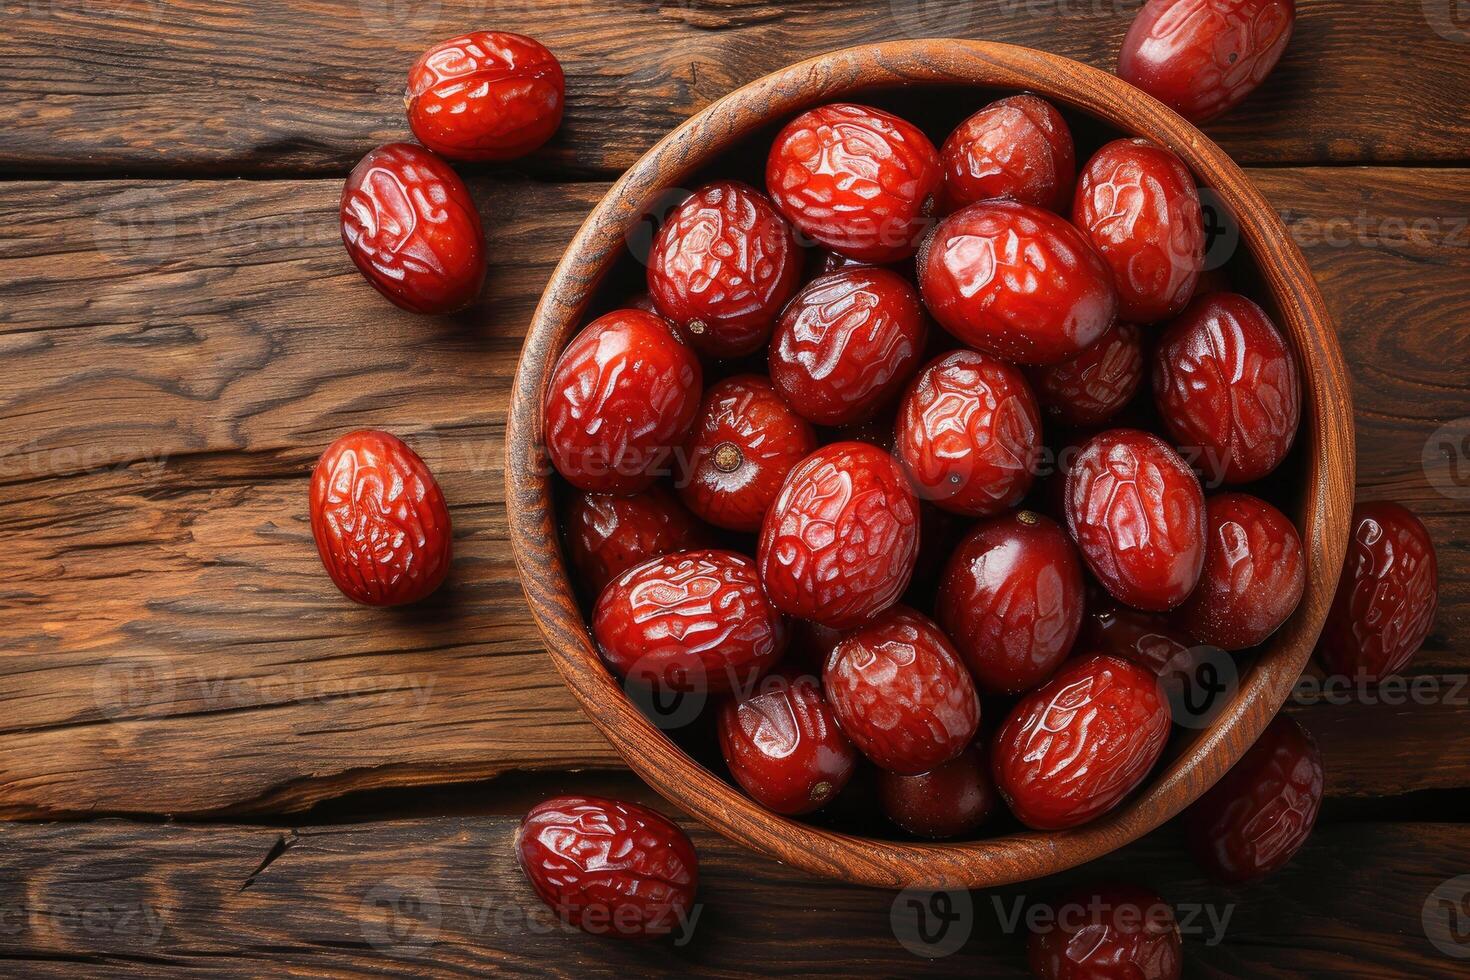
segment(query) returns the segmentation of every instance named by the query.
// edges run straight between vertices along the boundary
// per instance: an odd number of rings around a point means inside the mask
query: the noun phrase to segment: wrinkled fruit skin
[[[1033,206],[1005,200],[970,205],[945,219],[925,242],[918,256],[919,279],[925,304],[942,326],[967,345],[1010,361],[1031,365],[1053,364],[1074,357],[1099,340],[1114,319],[1119,306],[1110,271],[1080,231],[1058,215]]]
[[[969,516],[986,516],[1001,513],[1019,502],[1032,485],[1041,447],[1041,421],[1035,398],[1019,369],[978,351],[961,350],[944,355],[924,369],[911,385],[900,406],[896,429],[896,453],[921,497],[946,510]]]
[[[906,776],[927,772],[957,757],[975,737],[980,717],[980,703],[971,678],[947,638],[933,622],[906,607],[896,607],[869,624],[846,635],[835,648],[822,677],[828,700],[843,730],[862,753],[881,768]]]
[[[677,326],[683,339],[700,353],[711,358],[731,358],[753,353],[765,345],[778,314],[798,287],[804,259],[798,251],[792,229],[763,194],[738,181],[722,181],[702,187],[674,209],[655,237],[647,270],[648,291],[659,312]]]
[[[910,834],[931,839],[945,839],[968,835],[981,826],[999,804],[988,764],[978,747],[969,746],[956,758],[928,772],[914,775],[900,775],[884,770],[878,772],[879,799],[887,818]]]
[[[1140,784],[1161,755],[1170,726],[1169,706],[1160,696],[1155,676],[1136,664],[1106,654],[1075,661],[1061,670],[1052,680],[1020,701],[995,736],[991,755],[996,786],[1018,819],[1033,830],[1056,830],[1079,826],[1111,810]]]
[[[1033,929],[1028,941],[1028,958],[1032,975],[1039,980],[1101,980],[1115,977],[1130,980],[1179,980],[1183,961],[1181,936],[1172,908],[1153,892],[1134,885],[1105,885],[1076,890],[1056,904],[1043,927]]]
[[[1199,453],[1199,464],[1208,476],[1230,483],[1252,482],[1272,472],[1287,455],[1295,439],[1301,416],[1302,388],[1296,361],[1284,337],[1257,304],[1235,293],[1214,293],[1196,300],[1166,329],[1155,352],[1153,382],[1155,401],[1168,434],[1181,449]]]
[[[776,137],[767,162],[767,188],[780,211],[805,236],[852,259],[882,264],[912,256],[933,212],[942,177],[938,152],[928,138],[912,124],[881,110],[853,104],[832,104],[811,110],[796,118]]]
[[[592,492],[631,494],[648,488],[667,463],[675,447],[684,444],[699,408],[702,380],[700,363],[692,351],[674,337],[666,320],[638,310],[620,310],[597,319],[574,338],[558,360],[549,384],[544,429],[547,451],[556,470],[574,486]]]
[[[1330,673],[1375,681],[1401,670],[1419,649],[1433,625],[1438,603],[1437,553],[1425,527],[1414,514],[1394,502],[1359,503],[1354,510],[1348,550],[1335,596],[1318,648],[1319,658]]]
[[[1073,358],[1051,366],[1034,369],[1031,375],[1036,396],[1046,414],[1067,425],[1092,426],[1107,422],[1131,401],[1143,380],[1145,364],[1140,331],[1135,324],[1120,322],[1110,327],[1097,342]]]
[[[980,689],[987,694],[1019,694],[1038,686],[1053,674],[1071,650],[1080,629],[1084,607],[1084,578],[1076,550],[1062,528],[1046,517],[1025,511],[984,521],[966,536],[950,558],[940,583],[935,616],[965,660]]]
[[[604,494],[575,493],[563,516],[564,533],[570,558],[584,595],[594,600],[609,582],[626,570],[649,560],[674,552],[696,549],[705,543],[706,535],[695,519],[668,490],[655,486],[634,496],[622,497]]]
[[[914,287],[891,270],[861,266],[823,276],[806,285],[785,309],[773,336],[768,359],[771,379],[784,399],[801,415],[817,425],[838,427],[866,421],[894,399],[919,365],[928,334],[923,308]]]
[[[1225,492],[1207,500],[1206,560],[1198,586],[1175,614],[1175,619],[1196,641],[1238,651],[1258,644],[1275,632],[1295,610],[1305,590],[1306,564],[1300,536],[1291,521],[1275,507],[1252,495]]]
[[[548,49],[531,37],[505,32],[474,32],[443,41],[427,50],[410,70],[405,100],[408,120],[415,137],[427,147],[451,159],[466,161],[504,161],[524,156],[545,144],[558,129],[563,115],[565,82],[561,65]]]
[[[1233,768],[1186,812],[1185,820],[1191,853],[1200,868],[1222,882],[1236,884],[1259,880],[1284,866],[1308,838],[1318,815],[1324,786],[1324,774],[1319,751],[1310,736],[1291,718],[1279,714]]]
[[[591,797],[560,797],[542,802],[528,813],[516,836],[517,861],[538,895],[566,922],[592,934],[637,939],[668,935],[688,923],[697,889],[698,861],[694,847],[682,830],[663,816],[641,805]]]
[[[1193,122],[1207,121],[1238,105],[1268,77],[1287,47],[1295,22],[1294,0],[1149,0],[1133,23],[1121,46],[1118,76],[1156,97]]]
[[[789,636],[786,622],[766,598],[753,561],[742,555],[720,549],[674,553],[629,569],[608,585],[594,607],[592,627],[605,662],[619,676],[669,690],[718,693],[749,690],[784,654]]]
[[[485,245],[479,214],[463,182],[443,160],[420,146],[393,142],[372,151],[359,162],[346,180],[340,203],[341,236],[350,258],[370,284],[398,307],[420,314],[448,314],[468,306],[478,296],[486,274]]]
[[[372,606],[393,606],[420,600],[436,590],[446,577],[452,557],[452,528],[443,493],[423,460],[398,438],[379,430],[361,430],[344,435],[331,444],[318,460],[311,479],[309,509],[312,532],[323,565],[336,586],[353,601]]]
[[[735,780],[760,804],[777,813],[798,816],[821,808],[841,791],[857,768],[858,754],[840,728],[814,676],[786,670],[763,679],[757,694],[742,701],[730,700],[722,707],[717,726],[722,753]]]
[[[1069,128],[1055,108],[1040,98],[1023,94],[997,100],[965,120],[947,139],[941,151],[944,180],[941,210],[948,213],[978,201],[1003,198],[1061,212],[1070,202],[1076,175],[1075,150]]]
[[[907,587],[915,566],[919,541],[919,504],[901,468],[887,453],[863,442],[837,442],[821,448],[792,470],[765,518],[758,548],[758,561],[765,588],[775,606],[786,613],[836,629],[848,629],[863,623],[895,603]]]
[[[1113,597],[1126,604],[1147,611],[1167,611],[1185,601],[1199,580],[1205,556],[1206,507],[1199,481],[1178,454],[1158,437],[1137,430],[1115,429],[1100,434],[1087,442],[1068,470],[1065,491],[1068,528],[1092,572]]]
[[[1084,232],[1112,272],[1121,319],[1149,324],[1179,314],[1193,297],[1204,262],[1205,237],[1200,199],[1192,175],[1175,154],[1144,139],[1115,140],[1100,149],[1082,171],[1073,207],[1072,222]]]
[[[789,408],[766,379],[756,375],[740,375],[723,381],[707,390],[693,434],[683,456],[685,471],[679,483],[679,495],[693,512],[707,522],[726,529],[745,532],[759,532],[766,512],[790,470],[818,447],[817,437],[808,423]]]

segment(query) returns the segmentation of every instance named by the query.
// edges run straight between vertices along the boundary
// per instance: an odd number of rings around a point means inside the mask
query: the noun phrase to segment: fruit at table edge
[[[896,606],[869,623],[846,634],[831,653],[823,673],[823,687],[837,721],[857,749],[881,768],[903,775],[925,773],[955,758],[974,740],[979,724],[981,707],[974,685],[957,652],[936,624],[908,607]]]
[[[1053,365],[1031,369],[1030,377],[1037,400],[1045,414],[1068,425],[1079,426],[1095,426],[1106,422],[1127,406],[1137,392],[1145,373],[1144,356],[1140,329],[1133,323],[1116,322],[1092,345],[1071,359]]]
[[[636,310],[618,310],[602,316],[581,331],[562,352],[549,379],[544,422],[545,447],[556,470],[574,486],[592,492],[632,494],[649,488],[676,448],[686,440],[700,404],[702,369],[693,352],[673,335],[670,325],[659,316]]]
[[[1179,314],[1193,296],[1204,264],[1205,237],[1200,200],[1192,174],[1175,154],[1144,139],[1117,139],[1102,146],[1081,171],[1072,210],[1072,219],[1109,267],[1118,297],[1118,316],[1127,322],[1152,323]]]
[[[678,551],[695,550],[707,544],[707,533],[669,490],[656,485],[634,496],[619,496],[575,491],[563,514],[562,523],[569,556],[584,595],[594,601],[607,583],[628,569],[654,558]]]
[[[377,430],[358,430],[338,438],[323,453],[316,464],[310,484],[309,513],[312,532],[322,564],[337,587],[350,599],[371,606],[392,606],[418,601],[435,591],[447,576],[452,556],[452,527],[445,500],[436,480],[422,459],[396,436]]]
[[[942,180],[938,151],[919,128],[891,114],[867,106],[839,103],[814,108],[792,120],[775,138],[766,165],[766,187],[777,207],[801,234],[849,258],[882,264],[912,256],[935,208]]]
[[[1090,570],[1111,595],[1126,604],[1146,611],[1165,611],[1180,605],[1197,585],[1205,558],[1206,510],[1203,493],[1195,474],[1170,446],[1156,436],[1138,430],[1111,429],[1089,439],[1068,470],[1065,488],[1067,526]]]
[[[1235,652],[1264,642],[1293,614],[1305,590],[1307,563],[1299,534],[1288,518],[1266,501],[1244,493],[1221,493],[1206,501],[1207,523],[1205,562],[1200,581],[1187,600],[1174,612],[1174,620],[1197,641]]]
[[[1187,810],[1184,818],[1190,850],[1198,867],[1226,884],[1241,884],[1262,879],[1283,867],[1308,839],[1319,812],[1324,786],[1324,773],[1317,745],[1295,720],[1279,714],[1227,774]]]
[[[978,746],[970,745],[957,757],[928,772],[914,775],[900,775],[884,770],[878,770],[879,801],[888,819],[910,834],[931,839],[955,838],[970,834],[985,822],[999,804],[988,762]]]
[[[1100,339],[1117,314],[1117,297],[1108,268],[1081,232],[1055,213],[1012,201],[990,201],[968,206],[944,219],[925,240],[916,260],[923,301],[937,321],[959,340],[976,349],[1019,364],[1044,366],[1073,358]]]
[[[1025,510],[981,522],[968,533],[951,555],[940,582],[935,617],[962,656],[980,690],[988,694],[1021,694],[1048,680],[1071,651],[1081,625],[1084,608],[1084,581],[1080,559],[1064,530],[1051,519]]]
[[[1093,980],[1104,977],[1126,977],[1130,980],[1177,980],[1182,974],[1182,939],[1172,908],[1153,892],[1135,885],[1106,884],[1072,890],[1054,906],[1046,924],[1039,928],[1034,926],[1028,940],[1028,960],[1032,975],[1040,980]]]
[[[900,466],[886,452],[861,442],[839,442],[822,447],[792,469],[765,518],[756,554],[762,580],[773,604],[783,612],[837,629],[848,629],[864,623],[898,601],[912,577],[919,543],[918,502]]]
[[[963,121],[950,135],[939,152],[944,176],[940,210],[946,214],[980,201],[1003,198],[1060,212],[1070,204],[1076,175],[1075,151],[1070,131],[1059,112],[1049,102],[1027,93],[996,100]]]
[[[505,161],[524,156],[546,143],[558,129],[563,115],[565,82],[561,64],[545,46],[531,37],[508,32],[478,31],[451,38],[429,47],[409,71],[405,99],[406,115],[415,137],[428,148],[451,159],[463,161]]]
[[[785,815],[799,815],[818,810],[843,790],[858,765],[858,754],[837,723],[815,676],[785,667],[763,679],[750,698],[727,700],[720,710],[717,725],[722,754],[736,782],[763,807]]]
[[[1295,3],[1290,0],[1149,0],[1134,20],[1121,46],[1117,75],[1165,103],[1191,121],[1199,124],[1221,115],[1247,98],[1273,70],[1289,43],[1295,20]]]
[[[682,339],[697,351],[710,358],[732,358],[751,354],[765,346],[778,315],[799,286],[804,258],[799,252],[792,230],[766,196],[742,182],[724,180],[703,186],[674,208],[655,237],[647,268],[647,288],[657,311],[677,327]]]
[[[1331,674],[1375,682],[1402,669],[1420,648],[1432,628],[1438,604],[1438,573],[1435,546],[1422,522],[1406,508],[1396,503],[1386,501],[1359,503],[1353,511],[1347,555],[1316,655]]]
[[[1165,429],[1175,444],[1199,455],[1197,462],[1209,479],[1230,483],[1253,482],[1276,470],[1294,444],[1301,417],[1302,385],[1293,351],[1264,311],[1256,303],[1236,293],[1213,293],[1194,300],[1164,331],[1154,353],[1153,382],[1155,401]]]
[[[680,828],[663,816],[639,804],[597,798],[568,796],[550,799],[534,807],[520,824],[514,843],[518,863],[539,897],[565,921],[592,934],[637,939],[662,936],[692,925],[690,918],[698,883],[698,858],[691,842]]]
[[[608,584],[595,604],[591,627],[605,663],[619,677],[670,691],[722,693],[748,690],[782,658],[790,635],[786,621],[767,599],[752,559],[723,549],[672,553],[631,568]]]
[[[915,288],[890,269],[857,266],[822,276],[803,286],[781,314],[771,341],[768,360],[771,381],[792,408],[815,424],[831,427],[853,425],[870,419],[895,398],[919,364],[927,336],[926,316]]]
[[[937,359],[924,368],[911,383],[900,404],[896,425],[895,453],[920,497],[946,510],[973,518],[1000,514],[1019,503],[1030,488],[1040,458],[1042,425],[1034,396],[1020,370],[999,359],[974,350],[956,350]]]
[[[1050,681],[1018,702],[992,740],[991,764],[998,791],[1017,818],[1031,829],[1048,831],[1078,827],[1112,810],[1141,784],[1161,755],[1170,727],[1170,709],[1160,695],[1155,675],[1136,664],[1107,654],[1083,656],[1066,664]]]
[[[486,275],[485,244],[479,214],[463,182],[447,163],[428,150],[414,144],[390,143],[371,151],[353,168],[344,185],[339,208],[342,240],[350,258],[367,281],[396,306],[419,314],[443,314],[458,311],[475,301]]]

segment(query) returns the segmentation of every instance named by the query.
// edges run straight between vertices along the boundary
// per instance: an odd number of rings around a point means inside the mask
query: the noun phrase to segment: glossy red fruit
[[[1201,869],[1225,883],[1238,884],[1261,879],[1283,867],[1306,841],[1318,816],[1324,785],[1324,773],[1319,751],[1310,736],[1290,716],[1278,715],[1234,767],[1186,812],[1185,820],[1191,853]]]
[[[936,618],[958,649],[983,693],[1018,694],[1038,686],[1053,674],[1072,649],[1080,628],[1084,607],[1084,578],[1076,550],[1062,528],[1050,519],[1025,510],[981,522],[958,544],[939,583]]]
[[[1172,908],[1153,892],[1137,886],[1108,884],[1073,891],[1053,907],[1050,915],[1033,927],[1028,942],[1028,959],[1032,975],[1040,980],[1102,980],[1107,977],[1131,980],[1178,980],[1182,975],[1183,956],[1180,932]]]
[[[1195,122],[1207,121],[1235,107],[1260,85],[1279,61],[1291,37],[1295,16],[1294,0],[1149,0],[1139,13],[1123,41],[1117,74]]]
[[[1073,358],[1051,366],[1034,369],[1031,376],[1036,396],[1045,414],[1067,425],[1090,426],[1102,424],[1122,410],[1134,397],[1144,376],[1144,357],[1139,329],[1135,324],[1119,322],[1110,327],[1097,342]]]
[[[787,815],[807,814],[822,807],[841,791],[857,768],[858,754],[838,725],[815,676],[787,669],[764,678],[754,696],[741,700],[729,700],[719,714],[718,731],[723,756],[736,782],[760,804],[775,812]]]
[[[946,218],[925,242],[917,261],[921,290],[928,309],[941,325],[964,343],[1007,360],[1032,365],[1054,364],[1074,357],[1099,340],[1116,316],[1118,302],[1108,267],[1079,231],[1057,214],[1029,205],[1004,200],[971,205]]]
[[[1196,475],[1171,447],[1156,436],[1136,430],[1114,428],[1089,439],[1069,469],[1065,488],[1068,529],[1094,575],[1115,598],[1138,609],[1161,612],[1175,607],[1187,598],[1200,578],[1205,555],[1206,513],[1203,493]]]
[[[604,315],[582,330],[564,350],[553,372],[548,388],[544,430],[548,454],[557,471],[573,485],[592,492],[631,494],[646,489],[667,465],[674,448],[685,443],[699,408],[703,372],[693,352],[675,338],[665,320],[642,311],[622,310]]]
[[[591,797],[568,796],[550,799],[534,807],[523,820],[515,839],[518,863],[539,896],[566,922],[593,934],[635,938],[663,936],[689,927],[698,880],[698,862],[695,850],[684,832],[664,816],[638,804]]]
[[[713,358],[731,358],[753,353],[765,345],[777,316],[800,284],[803,260],[790,227],[762,193],[738,181],[719,181],[699,189],[674,209],[654,239],[647,272],[648,291],[659,312],[676,325],[684,339],[700,353]]]
[[[949,511],[970,516],[986,516],[1003,512],[1022,500],[1033,481],[1041,445],[1041,422],[1034,396],[1019,369],[979,351],[958,350],[941,357],[923,370],[910,386],[901,403],[896,428],[896,454],[922,497]]]
[[[924,312],[916,290],[900,276],[886,269],[869,267],[849,269],[821,277],[806,285],[783,311],[768,352],[771,379],[782,396],[800,415],[821,426],[846,426],[871,418],[896,396],[919,365],[927,334]]]
[[[1301,416],[1302,389],[1296,360],[1284,337],[1257,304],[1235,293],[1214,293],[1196,300],[1166,328],[1154,355],[1153,385],[1155,401],[1170,436],[1182,451],[1195,455],[1207,477],[1234,484],[1255,481],[1274,470],[1286,456],[1295,439]]]
[[[389,606],[418,601],[436,590],[447,575],[452,555],[452,528],[443,493],[423,460],[401,440],[383,431],[361,430],[344,435],[331,444],[316,463],[310,486],[309,514],[312,531],[322,563],[335,584],[348,598],[366,605]]]
[[[1393,502],[1360,503],[1354,510],[1347,556],[1317,652],[1323,664],[1333,674],[1376,681],[1401,670],[1422,645],[1434,623],[1438,602],[1438,574],[1435,547],[1421,521],[1407,509]]]
[[[878,775],[879,800],[887,818],[910,834],[933,839],[953,838],[970,834],[983,824],[997,806],[998,800],[987,762],[979,748],[971,745],[955,758],[928,772],[914,775],[901,775],[880,769]]]
[[[1079,826],[1111,810],[1141,783],[1161,755],[1170,727],[1170,708],[1161,696],[1155,676],[1135,663],[1102,653],[1072,661],[1047,683],[1017,703],[992,741],[992,769],[998,789],[1017,818],[1034,830],[1056,830]]]
[[[504,161],[524,156],[546,143],[559,127],[563,113],[565,80],[560,63],[545,46],[532,38],[508,32],[477,31],[443,41],[428,49],[410,70],[405,100],[408,122],[416,138],[427,147],[451,159],[467,161]]]
[[[938,152],[928,138],[912,124],[881,110],[854,104],[831,104],[811,110],[794,119],[777,136],[767,161],[767,187],[778,208],[803,235],[845,256],[875,263],[894,262],[912,255],[930,220],[942,179]]]
[[[1275,507],[1252,495],[1225,492],[1208,499],[1205,565],[1198,586],[1175,614],[1175,619],[1199,642],[1238,651],[1258,644],[1275,632],[1295,610],[1305,590],[1306,564],[1301,539],[1292,522]]]
[[[784,612],[837,629],[847,629],[865,622],[895,603],[909,583],[915,565],[919,540],[918,501],[901,469],[891,456],[874,446],[857,442],[839,442],[820,448],[791,471],[765,519],[757,553],[761,576],[773,604]]]
[[[706,544],[706,534],[692,514],[682,506],[672,493],[657,485],[641,493],[625,497],[575,492],[563,515],[564,536],[568,553],[584,595],[594,600],[606,585],[624,571],[651,559],[675,552],[696,549]]]
[[[828,700],[844,732],[864,755],[881,768],[907,776],[927,772],[957,757],[974,738],[980,720],[980,703],[972,681],[961,660],[937,624],[902,605],[888,611],[873,622],[848,633],[836,646],[822,677]]]
[[[707,391],[689,443],[685,446],[681,461],[683,470],[678,485],[680,497],[697,516],[719,527],[742,532],[756,532],[789,471],[818,447],[818,438],[808,423],[789,408],[764,376],[742,375],[723,380]]]
[[[1179,314],[1193,297],[1204,262],[1205,238],[1200,198],[1192,175],[1175,154],[1142,138],[1108,142],[1091,159],[1081,173],[1072,210],[1072,222],[1083,231],[1111,271],[1119,302],[1118,315],[1127,321],[1151,323]]]
[[[947,213],[976,202],[993,199],[1009,199],[1059,212],[1069,205],[1076,176],[1075,150],[1069,128],[1057,110],[1043,99],[1024,94],[1003,98],[990,104],[961,123],[945,142],[940,153],[944,175],[942,210]]]
[[[369,283],[394,304],[412,312],[428,314],[452,313],[475,301],[486,275],[485,244],[479,214],[464,184],[448,164],[428,150],[412,144],[391,143],[373,150],[358,163],[346,180],[340,202],[340,222],[343,241],[350,258]]]
[[[629,569],[606,586],[593,610],[593,632],[606,663],[617,675],[670,689],[719,693],[749,690],[783,656],[789,636],[786,622],[766,598],[754,563],[743,555],[719,549],[673,553]]]

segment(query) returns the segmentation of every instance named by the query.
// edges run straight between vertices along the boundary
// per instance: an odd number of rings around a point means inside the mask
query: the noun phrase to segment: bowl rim
[[[1250,746],[1285,701],[1310,656],[1330,605],[1346,548],[1356,470],[1349,381],[1331,319],[1304,258],[1273,209],[1228,156],[1182,117],[1118,77],[1058,55],[1004,43],[959,39],[924,39],[863,44],[805,60],[748,83],[713,103],[670,132],[617,180],[584,221],[552,275],[529,327],[514,381],[506,438],[506,492],[509,535],[527,600],[558,670],[584,712],[634,771],[669,801],[737,843],[815,874],[883,888],[977,888],[1009,884],[1058,872],[1097,858],[1157,828],[1208,789]],[[1090,824],[1062,832],[1021,832],[1002,837],[954,843],[920,843],[853,836],[793,820],[767,810],[686,754],[638,710],[601,662],[566,573],[551,490],[551,470],[542,439],[543,407],[553,365],[636,226],[662,193],[679,186],[736,141],[818,104],[850,99],[862,92],[921,86],[973,87],[1031,92],[1081,111],[1128,135],[1145,137],[1173,150],[1233,214],[1298,357],[1304,388],[1304,424],[1298,435],[1305,457],[1305,492],[1294,514],[1308,560],[1306,592],[1295,614],[1251,663],[1226,708],[1121,806]]]

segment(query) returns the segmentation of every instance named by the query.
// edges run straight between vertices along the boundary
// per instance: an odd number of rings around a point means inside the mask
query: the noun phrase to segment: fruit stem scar
[[[687,328],[690,333],[696,336],[701,336],[706,333],[707,327],[703,320],[696,319],[688,321]]]
[[[739,447],[730,442],[723,442],[716,447],[713,454],[713,461],[715,466],[720,472],[729,473],[735,471],[743,461],[743,457]]]

